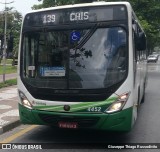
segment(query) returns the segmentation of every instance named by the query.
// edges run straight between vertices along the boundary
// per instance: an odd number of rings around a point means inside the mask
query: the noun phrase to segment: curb
[[[17,127],[20,125],[21,125],[21,124],[20,120],[14,120],[16,121],[11,121],[11,122],[3,126],[0,126],[0,135],[4,133]]]

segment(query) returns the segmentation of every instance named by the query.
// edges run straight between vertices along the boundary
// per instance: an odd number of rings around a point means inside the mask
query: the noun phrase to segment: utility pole
[[[5,5],[4,15],[5,17],[5,22],[4,35],[4,42],[3,55],[3,81],[5,84],[5,78],[6,64],[6,50],[7,44],[6,40],[7,34],[6,36],[7,32],[7,9],[6,5],[9,4],[13,3],[15,1],[8,2],[7,4],[6,0],[5,1],[4,3],[0,2],[0,3]]]

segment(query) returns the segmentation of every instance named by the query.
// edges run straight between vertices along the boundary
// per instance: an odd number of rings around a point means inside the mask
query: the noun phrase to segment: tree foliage
[[[13,8],[9,8],[5,9],[7,10],[7,32],[6,36],[7,38],[7,42],[8,42],[10,38],[14,38],[13,41],[13,49],[12,54],[13,56],[17,56],[18,52],[19,40],[20,32],[22,20],[22,15],[17,11],[12,11]],[[4,12],[0,14],[0,30],[1,42],[0,53],[1,55],[3,51],[4,37],[4,33],[5,19]],[[9,50],[9,46],[7,49],[7,53],[9,56],[9,52],[11,52],[11,50]],[[2,59],[2,56],[1,57]]]

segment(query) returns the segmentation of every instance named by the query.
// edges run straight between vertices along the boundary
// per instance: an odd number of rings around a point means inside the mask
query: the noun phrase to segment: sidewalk
[[[20,125],[19,117],[18,106],[18,99],[17,90],[17,86],[13,86],[9,87],[0,89],[0,134],[1,134],[12,129],[17,126]]]

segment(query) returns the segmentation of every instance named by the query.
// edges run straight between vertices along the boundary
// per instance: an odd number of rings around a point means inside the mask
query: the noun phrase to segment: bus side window
[[[118,50],[119,54],[119,57],[117,65],[118,65],[118,68],[125,70],[126,70],[125,64],[126,66],[125,61],[126,63],[126,45],[121,45],[123,46],[120,46]]]

